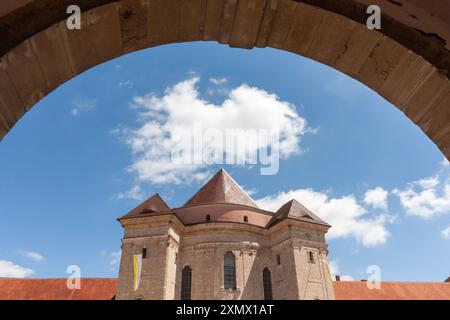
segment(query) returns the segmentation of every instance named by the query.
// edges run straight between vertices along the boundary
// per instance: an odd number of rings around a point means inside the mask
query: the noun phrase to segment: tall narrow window
[[[313,263],[314,261],[314,255],[312,251],[309,251],[308,254],[309,262]]]
[[[247,223],[248,221],[248,216],[244,216],[244,222]]]
[[[235,257],[233,253],[231,252],[227,252],[224,257],[224,289],[231,289],[235,290],[236,288],[236,268]]]
[[[190,267],[186,265],[182,271],[181,288],[181,300],[191,300],[191,291],[192,271]]]
[[[264,300],[271,300],[273,299],[272,290],[271,277],[271,273],[267,267],[265,267],[263,271],[263,282],[264,296]]]
[[[142,259],[146,259],[147,257],[147,248],[144,247],[142,250]]]
[[[208,214],[207,216],[206,214],[206,222],[210,222],[211,218],[212,217]]]
[[[281,258],[279,254],[277,254],[277,265],[281,265]]]

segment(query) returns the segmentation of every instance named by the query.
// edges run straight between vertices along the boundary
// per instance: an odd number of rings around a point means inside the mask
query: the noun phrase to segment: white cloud
[[[110,253],[110,255],[111,260],[110,261],[110,265],[113,267],[115,267],[119,265],[121,256],[121,250],[113,252]]]
[[[337,260],[333,260],[329,261],[330,272],[332,273],[333,277],[336,277],[336,275],[340,275],[340,276],[341,281],[354,281],[354,279],[352,276],[348,275],[341,275],[340,274],[338,262]]]
[[[40,253],[31,251],[26,251],[25,253],[24,251],[24,256],[28,258],[37,262],[40,262],[45,260],[44,256]]]
[[[19,278],[24,278],[34,274],[35,271],[31,269],[22,267],[13,263],[14,262],[4,260],[0,260],[0,277]]]
[[[134,87],[134,82],[130,80],[121,80],[119,83],[119,87],[125,87],[130,89]]]
[[[221,104],[214,104],[201,98],[197,86],[200,79],[195,76],[166,89],[162,97],[151,94],[135,97],[133,101],[133,106],[140,110],[140,119],[143,124],[137,129],[122,130],[125,134],[125,138],[132,151],[134,159],[128,170],[135,173],[138,182],[150,182],[156,184],[175,184],[188,183],[192,181],[202,181],[210,175],[207,164],[187,164],[171,161],[171,152],[184,136],[186,132],[192,132],[195,124],[200,124],[203,130],[216,130],[223,132],[228,129],[255,129],[278,130],[280,134],[280,154],[282,158],[286,158],[301,151],[300,144],[301,137],[308,131],[305,119],[299,116],[294,105],[280,100],[277,96],[262,89],[243,84],[231,90]],[[204,142],[202,148],[193,150],[194,154],[202,154],[202,150],[214,149],[217,141],[213,140]],[[248,146],[253,150],[267,148],[270,143],[258,141]],[[234,150],[226,150],[225,157],[229,156]]]
[[[77,100],[72,103],[72,107],[70,111],[70,114],[73,116],[78,116],[81,114],[80,113],[89,111],[93,110],[96,106],[96,100]]]
[[[450,213],[450,185],[449,172],[450,167],[444,164],[438,174],[433,176],[415,181],[407,184],[406,188],[402,190],[398,189],[393,190],[393,193],[399,197],[401,205],[403,206],[407,214],[412,216],[416,216],[427,219],[440,215]]]
[[[218,95],[225,96],[229,95],[230,91],[229,89],[222,87],[218,87],[213,89],[210,88],[206,89],[206,94],[210,96]]]
[[[136,185],[127,191],[117,194],[117,199],[126,199],[139,200],[143,200],[144,198],[144,193],[139,185]]]
[[[281,192],[273,196],[268,196],[256,201],[261,208],[274,211],[278,210],[283,205],[294,198],[325,221],[332,226],[326,236],[330,239],[353,237],[359,242],[368,247],[382,244],[386,242],[390,234],[386,228],[386,224],[393,222],[393,217],[387,214],[380,214],[376,215],[370,214],[364,206],[358,203],[353,195],[349,195],[338,198],[330,198],[327,194],[314,191],[311,189],[298,189],[285,192]]]
[[[449,240],[450,240],[450,226],[448,226],[448,227],[441,231],[441,234],[444,239]]]
[[[111,270],[116,270],[120,263],[121,254],[121,250],[109,252],[106,250],[102,250],[101,252],[100,250],[100,255],[105,258],[108,259],[108,262],[111,268]]]
[[[247,194],[247,195],[251,197],[252,196],[256,195],[258,192],[259,191],[255,188],[250,188],[248,189],[247,187],[243,186],[242,188]]]
[[[430,177],[418,180],[415,182],[413,183],[420,187],[424,189],[430,189],[434,188],[439,185],[440,182],[438,177],[436,176],[432,176],[434,177]]]
[[[450,161],[446,158],[444,157],[441,164],[445,167],[450,166]]]
[[[214,84],[217,85],[223,85],[227,83],[228,81],[228,79],[226,78],[209,78],[209,81]]]
[[[365,193],[364,198],[364,203],[373,207],[386,210],[388,205],[387,202],[388,192],[382,188],[381,187],[377,187],[377,188],[369,190]]]

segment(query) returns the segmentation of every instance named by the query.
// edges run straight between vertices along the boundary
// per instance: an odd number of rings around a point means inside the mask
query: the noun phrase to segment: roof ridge
[[[310,220],[317,223],[322,224],[329,226],[326,222],[316,215],[311,211],[294,198],[284,204],[275,212],[274,216],[268,224],[269,226],[287,218],[299,219],[304,221],[308,221]]]
[[[223,171],[235,184],[243,193],[246,197],[258,207],[252,198],[248,194],[240,184],[236,182],[236,181],[226,170],[222,168],[221,171]]]
[[[205,183],[187,200],[182,206],[183,207],[187,205],[196,195],[206,187],[208,183],[216,177],[220,172],[220,171],[215,174]]]
[[[161,212],[171,210],[170,206],[164,200],[159,193],[155,193],[126,214],[120,218],[119,219],[137,215],[144,211]],[[159,201],[161,203],[156,203]]]
[[[257,204],[254,201],[247,193],[231,176],[225,169],[221,168],[218,172],[211,177],[203,186],[199,188],[197,192],[184,203],[183,207],[196,204],[217,203],[231,203],[247,205],[248,206],[258,208]]]
[[[156,196],[157,197],[158,197],[169,210],[171,209],[167,202],[164,199],[158,192],[156,193],[152,196],[149,198],[152,198]]]

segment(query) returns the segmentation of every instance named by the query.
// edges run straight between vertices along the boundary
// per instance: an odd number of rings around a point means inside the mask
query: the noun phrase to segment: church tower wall
[[[261,209],[224,170],[219,170],[183,207],[171,209],[157,193],[119,220],[125,231],[122,243],[122,253],[116,299],[249,299],[334,299],[332,281],[328,266],[325,236],[330,226],[294,199],[281,206],[276,213]],[[135,290],[133,283],[133,255],[144,254],[139,287]]]
[[[327,249],[324,236],[325,228],[308,223],[287,219],[269,229],[241,223],[206,223],[189,226],[182,226],[179,221],[176,225],[169,217],[155,216],[132,220],[145,220],[141,222],[126,223],[125,232],[117,295],[117,299],[181,299],[181,289],[182,269],[187,266],[192,270],[191,291],[191,299],[238,299],[259,300],[264,299],[263,274],[264,267],[270,271],[273,299],[334,299],[331,278],[327,265]],[[236,276],[236,290],[224,289],[224,257],[227,252],[232,252],[235,258]],[[134,291],[132,287],[133,280],[132,255],[141,253],[144,247],[147,248],[147,258],[143,259],[141,279],[139,289]],[[311,252],[314,261],[309,261]]]
[[[160,300],[167,299],[175,299],[175,293],[176,271],[177,267],[176,258],[178,251],[178,247],[179,237],[168,216],[160,216],[153,219],[144,218],[140,219],[134,219],[125,224],[125,233],[122,243],[122,250],[118,281],[116,299],[156,299]],[[147,256],[142,258],[141,276],[138,289],[134,291],[133,284],[133,279],[134,275],[133,266],[133,255],[143,254],[145,248]]]

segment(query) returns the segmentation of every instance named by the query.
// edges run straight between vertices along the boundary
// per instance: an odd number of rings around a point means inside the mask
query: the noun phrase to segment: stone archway
[[[392,103],[421,128],[450,160],[450,5],[434,0],[424,2],[418,0],[223,0],[5,0],[0,5],[0,139],[5,136],[18,120],[43,97],[63,83],[90,68],[106,61],[137,50],[170,43],[190,41],[213,41],[239,48],[270,47],[292,52],[326,64],[364,83]],[[383,15],[382,28],[379,32],[370,30],[364,25],[367,18],[366,7],[370,2],[381,5]],[[66,9],[70,4],[79,4],[83,11],[81,30],[70,31],[65,27]]]

